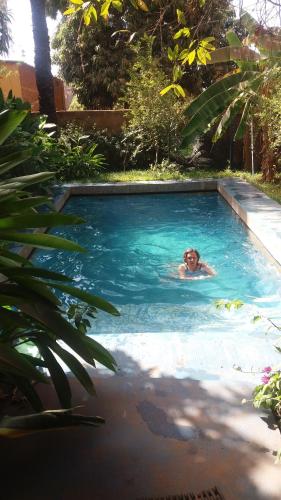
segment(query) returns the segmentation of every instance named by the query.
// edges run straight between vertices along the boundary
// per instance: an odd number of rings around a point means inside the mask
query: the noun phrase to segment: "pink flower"
[[[261,379],[261,380],[264,385],[268,384],[270,380],[270,376],[266,375],[264,375]]]
[[[268,373],[269,374],[272,370],[273,369],[269,366],[267,367],[266,367],[261,371],[264,373]]]

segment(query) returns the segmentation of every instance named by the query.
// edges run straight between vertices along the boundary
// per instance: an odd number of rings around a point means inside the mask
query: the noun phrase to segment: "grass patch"
[[[274,183],[270,183],[262,182],[261,178],[261,174],[257,174],[253,175],[247,172],[236,171],[236,172],[229,169],[221,170],[194,169],[187,172],[182,173],[178,171],[170,171],[135,170],[115,172],[107,172],[101,173],[95,177],[86,181],[85,180],[81,181],[82,184],[86,182],[127,182],[144,181],[167,180],[190,180],[216,178],[237,177],[250,183],[262,191],[270,197],[281,204],[281,174],[278,174]]]

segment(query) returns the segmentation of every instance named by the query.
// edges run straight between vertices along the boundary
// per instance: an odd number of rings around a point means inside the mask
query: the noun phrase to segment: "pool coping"
[[[65,191],[57,196],[54,201],[56,210],[61,211],[70,196],[83,195],[138,194],[152,194],[186,192],[204,192],[217,191],[226,201],[250,230],[255,238],[255,242],[273,263],[275,263],[281,272],[281,205],[270,198],[265,194],[245,181],[232,177],[221,179],[212,179],[173,181],[147,181],[108,183],[76,184],[65,184],[60,187]],[[23,247],[20,253],[28,258],[31,254],[34,248],[30,247]],[[48,228],[40,228],[39,232],[44,232]]]

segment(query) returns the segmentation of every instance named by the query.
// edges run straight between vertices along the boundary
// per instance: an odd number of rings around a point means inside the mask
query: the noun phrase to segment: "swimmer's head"
[[[183,258],[184,262],[192,261],[196,260],[198,262],[200,258],[200,254],[199,253],[196,249],[190,248],[189,248],[184,251]]]

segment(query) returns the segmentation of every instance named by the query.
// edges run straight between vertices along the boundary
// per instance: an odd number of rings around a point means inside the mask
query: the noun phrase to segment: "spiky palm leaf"
[[[71,407],[71,392],[67,378],[57,358],[64,362],[88,392],[93,395],[95,390],[91,379],[83,365],[83,361],[94,367],[97,361],[113,371],[117,368],[114,358],[97,342],[83,334],[65,318],[61,303],[54,292],[56,290],[71,295],[95,309],[101,309],[113,315],[120,314],[113,306],[103,299],[67,284],[73,280],[62,274],[38,268],[10,248],[10,242],[30,245],[41,248],[58,248],[70,251],[85,251],[80,246],[73,242],[52,235],[30,232],[34,229],[59,225],[78,224],[84,221],[78,217],[59,214],[52,209],[45,213],[38,213],[37,208],[51,202],[47,197],[30,195],[27,190],[30,185],[50,178],[51,173],[42,173],[32,175],[7,179],[0,181],[0,372],[1,380],[17,386],[37,411],[42,410],[42,404],[33,386],[34,381],[47,383],[49,379],[41,372],[42,368],[48,370],[62,406]],[[0,113],[0,146],[26,117],[27,111],[6,111]],[[6,174],[18,164],[26,160],[30,152],[7,152],[0,162],[0,173]],[[27,356],[22,350],[25,344],[37,347],[40,357]],[[62,340],[65,347],[59,345]],[[70,348],[75,354],[69,353]],[[84,361],[78,360],[77,355]]]

